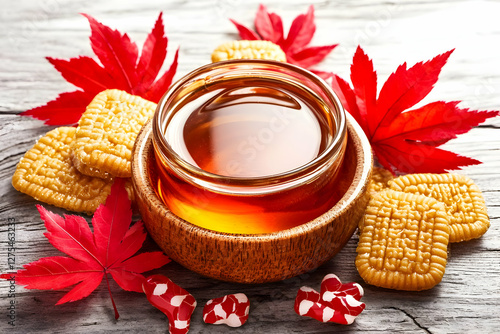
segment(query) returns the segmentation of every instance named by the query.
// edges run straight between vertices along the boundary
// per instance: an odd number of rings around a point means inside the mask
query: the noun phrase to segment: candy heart
[[[365,306],[360,300],[363,295],[363,289],[358,283],[352,283],[342,284],[339,278],[333,274],[328,274],[323,279],[321,285],[321,292],[319,293],[313,289],[305,286],[300,288],[297,294],[294,307],[296,313],[302,316],[308,316],[323,322],[333,322],[341,324],[351,324],[358,315],[364,310]]]
[[[151,275],[143,284],[143,289],[150,303],[166,314],[169,320],[169,330],[170,334],[186,334],[189,330],[191,316],[197,304],[195,298],[185,290],[180,287],[163,275]]]
[[[231,327],[239,327],[247,321],[249,314],[250,303],[246,295],[242,293],[232,294],[210,300],[206,304],[203,311],[203,319],[205,323],[216,324],[225,324]]]

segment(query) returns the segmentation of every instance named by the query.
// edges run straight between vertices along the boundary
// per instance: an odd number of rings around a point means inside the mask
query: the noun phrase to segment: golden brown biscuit
[[[463,175],[455,174],[410,174],[396,178],[388,183],[391,189],[410,193],[419,194],[434,198],[444,204],[447,212],[450,217],[450,242],[457,242],[469,240],[480,237],[488,230],[490,223],[487,213],[485,202],[479,189],[470,178]]]
[[[213,52],[211,58],[213,62],[235,59],[265,59],[286,62],[286,55],[279,46],[269,41],[261,40],[238,40],[225,43],[218,46]]]
[[[362,227],[357,248],[356,266],[360,275],[367,283],[381,287],[402,290],[423,290],[431,288],[440,282],[444,274],[447,260],[447,248],[449,240],[449,224],[448,217],[443,204],[431,197],[389,190],[384,190],[374,195],[369,203],[361,223]]]
[[[371,196],[372,196],[376,193],[384,189],[388,188],[388,182],[394,178],[393,174],[389,171],[383,168],[375,167],[374,167],[372,171],[372,177],[368,187],[368,191]]]
[[[81,173],[72,165],[70,155],[70,145],[73,140],[76,129],[72,127],[59,127],[49,132],[41,138],[37,142],[24,156],[20,161],[13,176],[12,183],[15,189],[31,196],[40,201],[72,211],[91,213],[95,211],[99,204],[104,203],[111,189],[112,180],[105,180],[88,176]]]
[[[131,95],[121,90],[105,90],[97,95],[87,107],[80,120],[77,129],[74,142],[71,144],[72,160],[76,168],[81,172],[88,175],[104,178],[119,177],[131,177],[131,163],[132,149],[136,138],[141,128],[154,113],[157,105],[138,96]]]

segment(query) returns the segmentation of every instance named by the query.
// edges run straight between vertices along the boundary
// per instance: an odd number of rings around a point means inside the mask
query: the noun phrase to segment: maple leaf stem
[[[106,281],[107,287],[110,297],[114,309],[115,315],[115,319],[118,320],[119,316],[116,305],[111,292],[108,276],[108,272],[107,274],[106,272],[104,276]]]

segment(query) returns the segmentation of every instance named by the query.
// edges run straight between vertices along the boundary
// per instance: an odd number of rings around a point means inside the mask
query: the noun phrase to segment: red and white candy
[[[362,287],[356,283],[352,283],[342,284],[339,278],[333,274],[327,274],[324,278],[321,284],[321,289],[320,293],[311,288],[305,286],[300,288],[297,294],[294,307],[296,313],[302,316],[308,316],[323,322],[333,322],[341,324],[352,324],[355,318],[364,310],[365,306],[360,300],[364,293]]]
[[[203,310],[203,319],[205,323],[214,324],[225,324],[231,327],[238,327],[242,325],[247,321],[249,314],[250,303],[246,295],[242,293],[238,293],[236,294],[232,294],[210,300],[206,304]]]
[[[189,330],[191,316],[197,304],[195,298],[185,290],[180,287],[163,275],[153,275],[148,277],[143,284],[143,289],[150,303],[164,313],[169,318],[169,330],[170,334],[186,334]]]

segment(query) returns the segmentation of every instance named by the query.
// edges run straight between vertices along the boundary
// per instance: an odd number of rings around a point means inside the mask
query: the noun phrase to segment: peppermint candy
[[[143,284],[143,289],[150,303],[164,313],[168,317],[169,323],[169,334],[186,334],[189,330],[191,316],[197,304],[195,298],[185,290],[180,287],[163,275],[152,275],[145,280]]]
[[[250,303],[246,295],[242,293],[235,294],[232,294],[209,300],[206,304],[203,310],[203,319],[205,323],[214,324],[225,324],[231,327],[239,327],[247,321],[249,314]]]
[[[357,283],[352,283],[342,284],[339,278],[333,274],[327,274],[322,281],[320,293],[311,288],[304,286],[299,289],[295,302],[294,309],[296,313],[302,316],[307,316],[323,322],[333,322],[341,324],[352,324],[355,318],[364,310],[365,306],[360,300],[364,293],[362,287]]]

